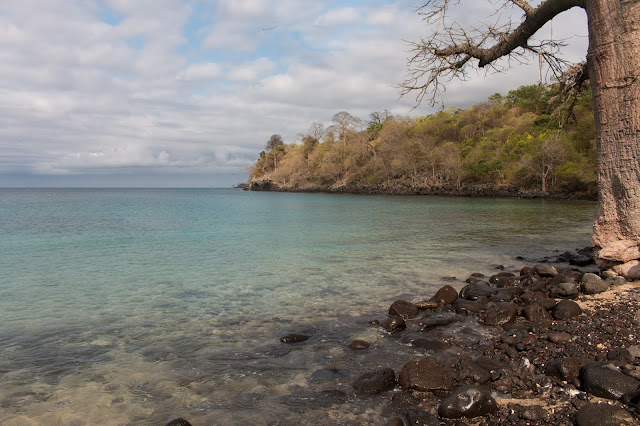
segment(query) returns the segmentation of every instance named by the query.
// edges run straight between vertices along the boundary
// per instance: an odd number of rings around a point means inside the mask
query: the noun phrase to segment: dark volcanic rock
[[[515,321],[518,311],[518,306],[513,303],[505,302],[498,302],[493,308],[489,308],[484,314],[480,316],[480,322],[486,325],[492,326],[501,325]]]
[[[402,368],[399,375],[398,380],[399,385],[405,389],[414,389],[422,391],[450,390],[453,385],[453,381],[450,375],[443,369],[435,358],[431,357],[425,357],[419,360],[406,363]]]
[[[582,314],[582,310],[577,303],[570,300],[562,300],[554,307],[553,312],[553,318],[557,320],[566,320]]]
[[[443,312],[441,313],[435,313],[429,314],[424,317],[420,320],[419,325],[421,327],[421,331],[427,331],[431,329],[436,327],[445,326],[455,322],[460,321],[463,317],[455,313],[451,312]]]
[[[602,362],[593,362],[582,368],[581,375],[582,389],[587,392],[599,397],[616,400],[619,399],[626,393],[636,390],[640,384],[640,381],[626,375],[613,366]]]
[[[533,272],[541,277],[545,278],[548,277],[552,277],[558,274],[558,272],[556,268],[550,265],[546,264],[538,264],[534,266]]]
[[[377,371],[366,373],[361,376],[354,382],[353,387],[358,395],[374,395],[394,388],[396,384],[395,372],[389,368],[385,368]]]
[[[471,301],[463,299],[458,299],[455,303],[454,307],[455,307],[457,313],[461,314],[472,313],[477,313],[485,311],[486,302],[484,302],[485,298],[474,301]]]
[[[391,306],[389,310],[389,316],[398,316],[405,319],[415,318],[418,314],[418,308],[412,303],[407,301],[401,300],[396,300]]]
[[[529,421],[538,422],[544,419],[548,414],[541,405],[531,405],[523,408],[520,415],[524,419]]]
[[[417,338],[415,339],[411,339],[409,343],[413,346],[430,352],[440,352],[446,350],[452,346],[438,339],[432,338]]]
[[[544,321],[547,322],[552,320],[552,316],[547,312],[547,310],[537,303],[533,303],[523,308],[522,313],[525,318],[529,321],[534,322]]]
[[[582,292],[589,295],[601,293],[609,289],[609,283],[603,280],[598,276],[594,274],[588,273],[583,275],[582,282]]]
[[[370,347],[370,343],[362,340],[354,340],[349,344],[349,348],[353,349],[354,350],[364,350],[369,348]]]
[[[429,301],[434,302],[441,306],[455,303],[459,296],[457,291],[453,287],[449,285],[445,285],[436,292],[435,295],[430,298]]]
[[[544,308],[548,310],[550,310],[554,308],[557,303],[556,299],[550,298],[545,298],[537,300],[537,303]]]
[[[491,377],[491,372],[472,360],[466,357],[459,357],[449,366],[447,368],[455,382],[459,384],[483,384],[489,381]]]
[[[292,333],[293,334],[288,334],[280,338],[280,341],[284,343],[296,343],[305,341],[309,339],[308,335]]]
[[[564,282],[552,287],[550,291],[550,296],[553,298],[574,298],[579,295],[579,291],[575,283],[571,282]]]
[[[403,426],[405,425],[404,421],[400,418],[398,417],[396,417],[392,419],[384,426]]]
[[[571,382],[579,376],[581,369],[588,361],[574,357],[568,357],[566,358],[558,358],[548,363],[545,370],[545,374],[569,382]]]
[[[398,330],[402,330],[406,328],[406,323],[401,317],[397,316],[390,316],[383,320],[380,324],[387,332],[393,332]]]
[[[630,361],[634,358],[633,357],[629,351],[625,348],[616,348],[609,350],[607,354],[607,359],[612,361],[616,360],[621,361],[626,361],[626,362]]]
[[[477,282],[479,283],[470,284],[462,288],[460,292],[460,297],[465,299],[474,301],[482,297],[489,297],[496,293],[494,289],[489,286],[489,284],[485,283]]]
[[[638,424],[631,414],[621,408],[604,403],[588,403],[580,408],[576,413],[575,418],[575,422],[576,426],[629,426]]]
[[[466,385],[458,389],[442,402],[438,410],[438,416],[445,418],[463,418],[461,417],[471,418],[488,415],[497,411],[497,403],[491,396],[489,389],[472,385]]]
[[[177,419],[172,420],[165,425],[166,426],[192,426],[188,421],[182,418],[175,418]]]

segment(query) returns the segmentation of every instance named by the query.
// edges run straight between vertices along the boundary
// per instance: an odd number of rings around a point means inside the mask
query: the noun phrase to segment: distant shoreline
[[[369,188],[345,186],[338,186],[322,187],[318,186],[296,187],[278,185],[268,180],[257,180],[246,183],[245,190],[260,192],[320,193],[335,194],[370,195],[421,195],[465,197],[507,198],[520,199],[539,199],[577,201],[597,201],[597,193],[578,193],[554,192],[544,193],[538,190],[520,188],[515,186],[496,186],[492,184],[466,184],[458,186],[448,185],[442,185],[414,188],[403,185],[396,185],[385,188]]]

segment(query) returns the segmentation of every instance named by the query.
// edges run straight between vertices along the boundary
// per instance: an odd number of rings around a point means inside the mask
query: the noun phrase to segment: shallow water
[[[397,356],[398,343],[366,322],[382,315],[392,301],[401,297],[416,301],[425,299],[446,282],[458,287],[472,271],[489,272],[493,263],[519,267],[518,255],[530,262],[556,251],[588,246],[594,203],[433,197],[401,197],[260,193],[226,190],[74,190],[1,189],[0,200],[0,424],[161,424],[180,415],[195,424],[377,424],[387,408],[379,398],[354,398],[350,387],[357,375],[376,366],[397,368],[417,353],[410,348]],[[313,337],[304,344],[284,345],[277,338],[288,332],[307,332]],[[355,337],[373,342],[372,356],[353,352],[345,346]],[[347,391],[347,399],[319,393],[328,389]]]

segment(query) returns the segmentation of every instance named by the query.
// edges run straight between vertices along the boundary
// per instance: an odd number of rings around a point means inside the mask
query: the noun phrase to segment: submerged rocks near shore
[[[399,368],[391,364],[382,370],[365,373],[353,383],[356,396],[379,394],[389,399],[391,418],[380,420],[383,425],[546,424],[551,425],[640,424],[640,348],[637,330],[640,325],[640,291],[631,285],[624,286],[622,296],[615,295],[612,289],[622,289],[620,280],[604,279],[594,273],[584,273],[577,269],[563,269],[542,263],[516,271],[502,271],[490,277],[475,273],[466,280],[467,284],[458,292],[449,285],[444,286],[428,299],[414,303],[402,299],[392,303],[386,318],[368,323],[382,328],[390,338],[424,351],[423,355]],[[388,391],[396,377],[391,377],[391,366],[397,369],[397,388]],[[363,383],[370,386],[373,392],[363,392]],[[369,356],[376,357],[373,349]]]
[[[339,410],[340,404],[372,400],[381,405],[380,425],[625,425],[640,424],[640,286],[615,278],[583,272],[573,266],[565,268],[541,263],[518,270],[501,269],[494,275],[472,274],[460,292],[446,284],[432,295],[417,295],[393,302],[386,313],[362,326],[380,330],[380,339],[390,343],[399,358],[380,353],[380,342],[372,345],[364,340],[345,340],[344,347],[349,353],[375,361],[376,368],[353,371],[333,367],[315,373],[338,375],[352,390],[324,389],[323,395],[339,394],[340,398],[325,398],[327,406]],[[282,344],[310,345],[306,335],[290,334],[281,337]],[[332,382],[318,379],[314,383]]]

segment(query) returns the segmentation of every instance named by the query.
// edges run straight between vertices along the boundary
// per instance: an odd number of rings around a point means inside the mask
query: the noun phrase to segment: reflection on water
[[[348,424],[379,423],[387,408],[382,399],[354,397],[351,386],[356,377],[367,370],[390,366],[396,370],[418,352],[367,324],[368,318],[381,316],[394,298],[425,299],[445,282],[460,287],[468,274],[476,271],[487,272],[491,263],[519,266],[516,255],[532,260],[554,251],[588,245],[594,203],[422,197],[383,197],[301,194],[271,194],[224,190],[0,190],[0,383],[0,424],[161,424],[180,415],[195,424]],[[304,344],[284,345],[277,338],[289,332],[305,332],[312,337]],[[373,346],[362,354],[346,347],[353,338],[369,341]]]

